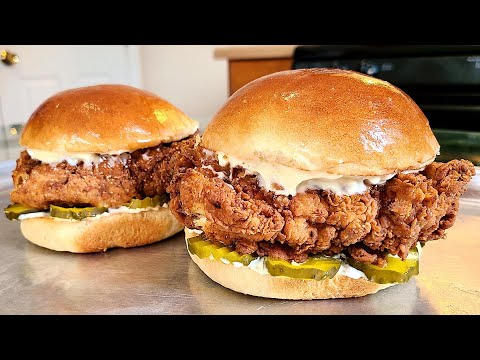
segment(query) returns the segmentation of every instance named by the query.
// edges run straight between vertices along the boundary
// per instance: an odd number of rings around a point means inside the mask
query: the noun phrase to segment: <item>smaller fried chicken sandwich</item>
[[[182,229],[182,225],[173,217],[168,208],[169,197],[166,188],[176,170],[184,165],[183,151],[193,148],[198,123],[168,102],[153,94],[133,87],[121,85],[98,85],[63,91],[47,99],[30,117],[21,135],[20,145],[26,148],[21,154],[13,173],[14,190],[10,193],[12,204],[5,209],[7,218],[20,220],[22,234],[33,243],[53,250],[80,253],[104,251],[113,247],[133,247],[152,243],[169,237]]]
[[[194,151],[195,166],[175,175],[169,188],[171,195],[170,208],[186,227],[187,244],[191,258],[211,279],[232,290],[256,296],[286,299],[314,299],[356,297],[374,293],[383,288],[408,281],[412,275],[418,274],[421,245],[429,241],[444,238],[446,229],[453,225],[459,208],[459,199],[475,171],[472,162],[456,159],[447,163],[434,162],[439,150],[439,145],[423,113],[411,98],[398,88],[384,81],[355,72],[333,69],[304,69],[276,73],[258,79],[246,85],[231,96],[215,115]]]

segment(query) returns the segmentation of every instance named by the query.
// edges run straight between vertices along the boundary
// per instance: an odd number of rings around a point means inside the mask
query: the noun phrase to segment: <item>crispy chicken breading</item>
[[[14,184],[14,189],[11,194],[11,201],[35,208],[42,209],[48,209],[50,205],[74,206],[119,207],[130,201],[134,197],[142,199],[147,196],[163,195],[174,173],[191,164],[188,158],[188,152],[194,147],[196,137],[192,136],[183,140],[150,148],[138,150],[132,153],[125,153],[119,156],[106,156],[97,164],[87,164],[80,162],[74,166],[64,161],[54,165],[47,164],[31,158],[26,151],[22,152],[12,176]]]
[[[193,156],[196,166],[176,175],[168,189],[171,194],[170,206],[175,216],[188,227],[202,230],[208,240],[230,246],[242,254],[251,253],[300,262],[305,261],[309,254],[321,253],[329,255],[347,251],[355,260],[382,265],[385,252],[405,258],[409,250],[419,241],[423,242],[443,237],[446,229],[453,225],[458,209],[459,196],[463,193],[468,182],[475,173],[473,164],[465,160],[454,160],[447,163],[432,163],[421,172],[397,175],[382,185],[372,186],[368,192],[349,196],[340,196],[327,191],[313,190],[293,196],[276,195],[261,188],[255,175],[249,175],[241,168],[230,169],[219,165],[215,157],[197,147],[197,156]]]

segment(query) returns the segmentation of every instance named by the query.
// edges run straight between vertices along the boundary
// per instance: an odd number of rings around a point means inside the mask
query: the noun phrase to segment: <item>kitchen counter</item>
[[[284,58],[288,58],[293,57],[293,53],[297,45],[257,45],[253,46],[243,46],[221,47],[214,50],[214,58],[226,58],[231,60],[252,59],[263,59]]]
[[[190,259],[186,250],[183,232],[159,243],[132,249],[115,249],[95,254],[75,254],[55,252],[33,245],[22,237],[18,222],[11,222],[0,215],[0,314],[7,314],[480,314],[480,263],[478,259],[480,252],[480,168],[477,175],[461,201],[459,216],[455,225],[448,232],[447,239],[428,243],[423,251],[419,274],[407,283],[395,286],[363,298],[307,301],[290,301],[258,298],[240,294],[221,287],[204,275]],[[8,190],[3,189],[0,193],[0,203],[4,208],[8,203]]]

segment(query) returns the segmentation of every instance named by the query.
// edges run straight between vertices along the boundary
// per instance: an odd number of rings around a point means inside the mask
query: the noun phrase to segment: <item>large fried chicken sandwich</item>
[[[310,69],[279,72],[253,81],[235,93],[217,112],[194,151],[195,167],[175,175],[169,189],[171,196],[170,208],[186,227],[187,244],[191,258],[211,279],[232,290],[257,296],[287,299],[308,299],[356,297],[374,293],[387,286],[404,282],[417,273],[422,245],[429,241],[444,238],[446,230],[453,225],[459,206],[459,198],[475,171],[471,161],[455,160],[445,163],[433,162],[439,151],[439,145],[424,114],[410,97],[391,84],[356,72],[332,69]]]
[[[12,204],[4,210],[8,218],[20,220],[22,234],[33,243],[53,250],[84,253],[102,251],[114,247],[130,247],[148,244],[164,239],[180,231],[183,227],[172,215],[168,208],[169,199],[166,189],[175,171],[186,161],[182,155],[185,149],[192,148],[195,142],[193,134],[197,131],[198,123],[168,102],[152,93],[124,85],[98,85],[63,91],[47,99],[30,117],[21,135],[20,144],[26,148],[21,154],[13,174],[14,189],[11,193]]]

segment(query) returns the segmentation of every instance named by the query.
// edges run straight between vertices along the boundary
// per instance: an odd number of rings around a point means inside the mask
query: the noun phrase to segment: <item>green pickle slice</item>
[[[333,278],[340,268],[342,261],[339,259],[318,256],[317,258],[312,256],[306,261],[297,265],[285,260],[266,258],[266,266],[269,272],[273,276],[284,276],[293,278],[306,279],[323,280],[329,278]]]
[[[298,264],[283,260],[266,257],[265,264],[268,271],[272,276],[283,276],[292,278],[305,279],[322,280],[335,277],[342,264],[342,260],[330,257],[318,256],[311,256],[304,263]],[[406,282],[414,275],[419,274],[419,254],[417,249],[413,248],[405,260],[389,255],[386,257],[387,265],[383,268],[369,264],[361,263],[349,258],[345,259],[348,263],[355,268],[365,273],[366,277],[371,281],[382,284],[393,283],[402,283]],[[238,262],[247,266],[256,258],[251,255],[241,255],[237,252],[225,246],[217,245],[198,236],[187,239],[188,250],[200,258],[207,258],[212,257],[220,262],[223,258],[231,263]]]
[[[306,279],[314,279],[319,280],[327,278],[332,278],[337,272],[341,265],[341,260],[323,257],[312,257],[302,264],[294,265],[289,262],[283,260],[271,259],[267,257],[266,262],[267,269],[272,276],[283,276]],[[247,266],[256,258],[251,255],[241,255],[237,252],[227,247],[214,244],[198,236],[187,239],[188,249],[191,253],[196,255],[200,258],[207,258],[211,256],[217,260],[225,259],[232,263],[237,262]]]
[[[213,256],[217,260],[225,259],[229,261],[230,263],[237,262],[241,263],[246,266],[255,259],[252,255],[244,254],[246,255],[241,255],[237,252],[233,251],[229,248],[225,246],[216,245],[209,241],[204,240],[199,236],[187,239],[187,243],[188,249],[191,253],[196,255],[200,258],[207,258]]]
[[[413,276],[419,274],[419,257],[417,248],[413,248],[405,260],[389,255],[386,258],[387,264],[384,268],[373,265],[359,262],[347,257],[347,261],[350,265],[363,272],[369,280],[380,284],[397,283],[405,283]]]
[[[4,208],[5,215],[9,220],[13,220],[17,219],[20,215],[38,212],[39,212],[43,211],[38,209],[28,207],[20,204],[15,203],[8,206],[8,207]]]
[[[66,208],[58,206],[52,205],[50,207],[50,216],[63,219],[82,220],[89,217],[94,217],[107,211],[108,209],[104,207],[95,207],[73,208]]]
[[[168,202],[168,197],[167,193],[162,195],[157,195],[154,197],[146,197],[142,200],[138,199],[133,199],[128,203],[125,206],[129,207],[130,209],[134,209],[152,207],[160,206],[167,202]]]
[[[90,207],[78,208],[74,207],[70,208],[52,205],[50,207],[50,216],[65,219],[82,220],[89,217],[93,217],[108,211],[107,207]],[[133,199],[124,206],[126,206],[131,209],[135,209],[160,206],[169,201],[168,194],[163,194],[162,196],[158,195],[154,197],[147,197],[141,200],[139,199]],[[6,217],[11,220],[17,219],[21,215],[30,213],[41,212],[42,210],[27,207],[20,204],[12,204],[7,207],[4,210]]]

